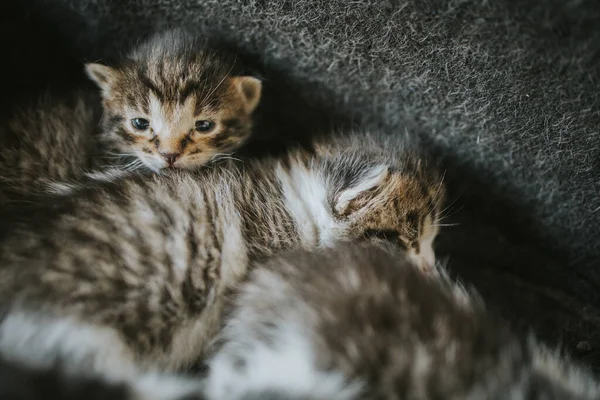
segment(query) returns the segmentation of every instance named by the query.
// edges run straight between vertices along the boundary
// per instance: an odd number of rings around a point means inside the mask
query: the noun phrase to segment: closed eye
[[[364,236],[367,238],[376,239],[380,239],[390,241],[399,241],[399,233],[393,230],[383,230],[369,229],[364,231]]]

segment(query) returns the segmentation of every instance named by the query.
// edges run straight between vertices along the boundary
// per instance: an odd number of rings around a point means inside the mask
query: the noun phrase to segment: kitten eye
[[[195,129],[200,132],[208,132],[210,131],[214,128],[215,124],[214,122],[207,120],[200,120],[195,123]]]
[[[132,126],[137,130],[143,131],[147,129],[148,129],[149,125],[150,125],[148,120],[141,118],[135,118],[131,120],[131,122]]]
[[[364,231],[365,238],[376,239],[380,239],[388,241],[399,241],[399,233],[393,230],[383,230],[369,229]]]

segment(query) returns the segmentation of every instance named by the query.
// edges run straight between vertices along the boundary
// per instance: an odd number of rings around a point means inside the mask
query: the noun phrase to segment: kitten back
[[[401,398],[444,399],[596,399],[600,394],[598,383],[586,372],[570,364],[535,341],[519,337],[504,322],[487,311],[477,296],[450,280],[443,271],[436,277],[426,275],[412,265],[406,255],[396,249],[340,244],[334,248],[315,252],[297,251],[281,255],[255,267],[233,301],[232,308],[219,340],[215,342],[216,354],[211,360],[207,388],[207,398],[247,399],[264,392],[279,399],[396,399]]]

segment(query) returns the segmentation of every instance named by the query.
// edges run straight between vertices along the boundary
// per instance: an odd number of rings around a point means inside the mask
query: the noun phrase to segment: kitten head
[[[103,124],[106,138],[111,146],[121,154],[137,156],[149,169],[158,170],[168,167],[191,168],[204,164],[217,155],[230,152],[238,147],[249,137],[252,127],[252,115],[260,100],[262,86],[260,80],[249,76],[240,76],[235,73],[235,59],[206,49],[195,38],[180,31],[171,31],[151,39],[119,64],[113,66],[91,63],[86,65],[88,75],[100,87],[104,106]]]
[[[413,168],[399,168],[385,163],[361,166],[358,165],[354,176],[344,184],[340,186],[332,198],[332,206],[335,217],[345,221],[350,236],[357,239],[362,238],[376,242],[397,244],[406,250],[410,258],[423,270],[434,271],[435,255],[432,244],[439,231],[439,222],[445,191],[436,173],[425,169],[420,161],[416,161]]]

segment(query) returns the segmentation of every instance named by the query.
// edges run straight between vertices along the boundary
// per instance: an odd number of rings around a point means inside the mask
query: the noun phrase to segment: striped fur
[[[64,96],[59,96],[53,93],[47,93],[18,112],[0,127],[0,206],[4,206],[28,193],[36,192],[49,181],[70,179],[80,176],[85,170],[93,166],[93,157],[98,150],[95,140],[97,111],[89,105],[92,98],[82,91],[76,91]]]
[[[397,143],[394,151],[381,152],[390,145],[377,137],[364,136],[360,147],[346,149],[346,140],[318,146],[315,154],[293,149],[283,158],[243,163],[229,162],[190,172],[176,170],[163,174],[123,173],[60,188],[65,193],[28,207],[22,216],[14,210],[6,219],[0,251],[0,301],[6,312],[0,328],[0,353],[38,366],[61,360],[68,367],[89,369],[125,377],[141,369],[181,370],[196,361],[220,325],[221,313],[226,296],[246,275],[249,263],[284,249],[326,247],[339,240],[364,240],[366,235],[381,243],[383,236],[371,234],[380,229],[398,244],[408,233],[433,234],[437,227],[422,225],[436,220],[444,193],[434,171],[412,160],[414,156]],[[415,251],[412,241],[405,244]],[[416,212],[417,218],[406,218]]]
[[[600,399],[600,386],[589,373],[571,364],[532,339],[526,340],[513,333],[508,326],[486,311],[478,297],[450,280],[443,272],[434,280],[412,266],[408,258],[396,251],[386,251],[379,248],[342,244],[326,251],[315,252],[297,251],[277,257],[255,267],[233,303],[233,309],[217,342],[218,351],[209,363],[206,393],[207,400],[292,399],[334,399],[338,400],[365,399],[573,400]]]
[[[248,76],[241,76],[241,67],[233,55],[208,49],[199,38],[180,30],[171,30],[154,36],[134,49],[126,58],[111,66],[95,63],[86,64],[86,68],[89,76],[100,88],[104,106],[103,135],[107,147],[124,156],[133,156],[139,161],[138,166],[143,165],[155,171],[166,167],[193,168],[204,164],[217,155],[229,153],[239,147],[251,134],[253,120],[252,115],[260,100],[262,85],[258,79]],[[142,119],[149,125],[142,130],[135,125],[135,119]],[[208,129],[196,128],[199,121],[211,124]]]

